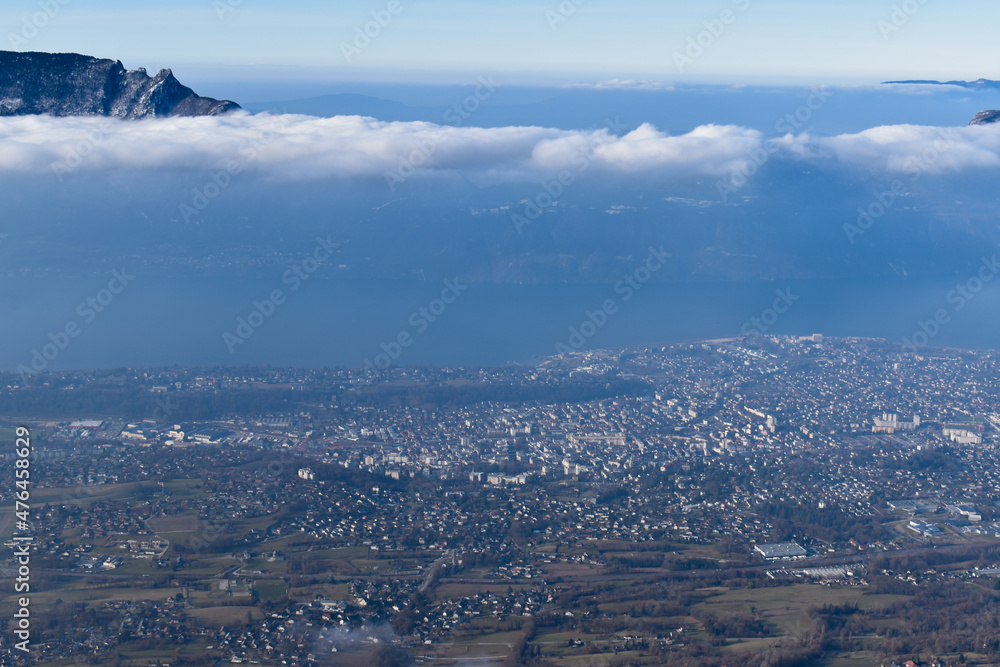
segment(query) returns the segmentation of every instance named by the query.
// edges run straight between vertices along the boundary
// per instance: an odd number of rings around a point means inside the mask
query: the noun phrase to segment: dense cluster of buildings
[[[214,632],[211,640],[238,660],[298,655],[297,644],[266,641],[272,630],[294,639],[300,631],[297,609],[318,627],[385,622],[407,606],[434,569],[455,578],[473,570],[490,580],[531,585],[510,596],[465,595],[442,601],[434,615],[417,618],[407,632],[421,641],[437,641],[471,618],[487,614],[501,620],[536,612],[560,591],[541,574],[554,563],[597,568],[614,567],[593,543],[726,544],[750,560],[776,562],[782,577],[851,578],[845,565],[782,571],[780,561],[830,554],[847,555],[1000,533],[1000,471],[995,464],[1000,431],[1000,354],[946,350],[914,356],[880,340],[760,337],[749,339],[608,352],[584,352],[544,360],[536,366],[493,369],[418,369],[297,371],[279,369],[123,371],[91,380],[148,390],[158,410],[149,415],[77,414],[37,421],[37,488],[59,489],[37,512],[38,548],[50,564],[76,571],[117,568],[140,557],[172,572],[184,572],[207,548],[233,554],[242,567],[224,580],[250,595],[259,573],[238,554],[287,535],[305,536],[322,549],[362,548],[392,576],[385,586],[349,576],[349,600],[308,601],[241,631]],[[236,390],[258,396],[309,397],[290,409],[187,418],[179,401]],[[507,400],[365,400],[386,387],[488,387],[512,388]],[[536,398],[578,383],[610,386],[611,380],[630,383],[631,391],[558,402]],[[87,374],[53,374],[51,382],[85,386]],[[255,521],[260,525],[224,543],[234,524]],[[135,484],[135,495],[119,499],[108,488]],[[199,532],[179,538],[184,517],[191,517]],[[12,380],[0,395],[32,390]],[[283,566],[308,574],[308,565],[294,559]]]

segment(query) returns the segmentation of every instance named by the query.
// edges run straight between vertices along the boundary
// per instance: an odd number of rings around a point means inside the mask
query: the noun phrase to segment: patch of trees
[[[895,577],[891,577],[879,575],[871,575],[868,579],[870,587],[870,593],[878,595],[896,595],[911,596],[917,594],[917,587],[911,582],[901,580]]]
[[[503,664],[506,667],[518,667],[527,664],[532,654],[535,653],[529,643],[535,637],[537,625],[533,619],[529,619],[524,626],[524,633],[521,637],[512,647],[506,659]]]
[[[933,471],[937,473],[961,468],[963,464],[956,454],[946,445],[935,449],[918,451],[903,460],[898,461],[888,460],[885,464],[886,468],[904,470],[917,473],[927,471]]]
[[[395,633],[400,636],[406,636],[410,634],[420,619],[430,612],[430,601],[424,593],[417,591],[413,596],[407,605],[393,616],[390,622]]]
[[[656,553],[640,553],[636,554],[625,554],[610,556],[607,560],[614,570],[615,566],[627,569],[640,568],[661,568],[664,564],[664,555]]]
[[[727,639],[736,638],[758,638],[774,636],[774,627],[764,620],[747,615],[734,613],[720,614],[704,613],[696,617],[703,625],[708,636]]]
[[[714,560],[701,558],[687,557],[671,558],[668,557],[664,562],[664,566],[669,568],[674,571],[712,570],[718,567],[718,562]]]
[[[844,542],[853,538],[860,542],[870,542],[879,540],[885,532],[876,517],[860,517],[852,515],[835,508],[820,509],[816,507],[792,503],[767,502],[759,505],[755,511],[770,519],[775,528],[774,537],[779,541],[791,540],[798,532],[820,540],[831,542]]]
[[[888,553],[880,555],[872,560],[870,569],[874,571],[883,570],[890,570],[899,572],[928,570],[937,566],[974,561],[982,567],[992,563],[1000,558],[1000,545],[987,547],[976,545],[925,549],[918,552],[911,552],[900,554]]]
[[[599,494],[597,498],[597,503],[601,505],[611,505],[615,504],[620,500],[627,499],[629,495],[628,490],[624,486],[616,485],[606,485],[599,490]]]
[[[886,632],[886,638],[880,648],[886,656],[908,655],[915,653],[943,654],[956,653],[984,653],[993,658],[1000,655],[1000,597],[996,592],[958,581],[946,581],[921,588],[916,595],[904,601],[896,602],[880,612],[867,612],[864,619],[872,621],[883,619],[891,620],[891,626]]]

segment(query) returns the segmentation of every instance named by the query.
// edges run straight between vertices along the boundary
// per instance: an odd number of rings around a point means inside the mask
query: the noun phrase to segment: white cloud
[[[623,174],[664,172],[678,177],[731,174],[759,157],[766,140],[762,132],[737,126],[706,125],[674,137],[646,124],[621,137],[607,130],[571,131],[538,127],[479,128],[443,126],[425,122],[385,122],[357,116],[326,118],[291,115],[252,115],[240,113],[222,117],[129,121],[89,117],[55,118],[44,116],[0,118],[0,172],[89,171],[113,169],[225,169],[228,164],[267,177],[289,180],[325,179],[364,176],[381,178],[390,173],[460,171],[468,175],[533,179],[562,170]],[[900,125],[873,128],[859,133],[827,137],[805,134],[777,138],[778,158],[832,162],[863,170],[912,171],[917,165],[922,173],[953,173],[968,169],[1000,166],[1000,126],[945,128]]]
[[[776,141],[787,154],[803,159],[817,160],[832,159],[857,169],[895,173],[920,173],[933,174],[956,173],[971,169],[990,168],[1000,166],[1000,125],[947,128],[907,125],[875,127],[856,134],[847,134],[830,137],[819,137],[806,134],[781,138]]]
[[[627,173],[657,169],[716,175],[732,168],[748,149],[762,142],[760,132],[734,127],[705,126],[681,136],[668,136],[647,125],[619,138],[607,130],[569,131],[538,127],[479,128],[443,126],[425,122],[385,122],[357,116],[326,118],[290,115],[251,115],[241,113],[222,117],[127,121],[85,117],[58,118],[35,116],[0,119],[0,171],[43,171],[64,164],[80,170],[177,168],[222,169],[234,159],[242,169],[280,178],[299,179],[357,176],[381,176],[405,166],[421,170],[459,170],[528,175],[565,169],[578,170],[583,160],[590,169]]]
[[[675,90],[674,84],[662,81],[646,80],[631,80],[612,79],[591,83],[587,83],[567,84],[559,87],[565,89],[604,90],[627,90],[650,91],[671,91]]]

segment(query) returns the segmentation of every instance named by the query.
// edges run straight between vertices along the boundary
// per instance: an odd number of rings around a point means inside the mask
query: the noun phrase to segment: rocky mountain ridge
[[[977,114],[970,123],[970,125],[986,125],[1000,122],[1000,110],[986,110]]]
[[[78,54],[61,54],[0,51],[0,116],[14,116],[47,114],[55,116],[100,115],[130,120],[158,117],[195,116],[213,116],[240,109],[236,103],[198,96],[194,91],[180,83],[168,68],[150,78],[145,69],[127,70],[120,61],[96,58]]]

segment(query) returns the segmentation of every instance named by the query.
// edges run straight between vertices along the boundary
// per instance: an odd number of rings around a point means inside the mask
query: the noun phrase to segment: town
[[[34,654],[26,657],[3,644],[4,664],[213,665],[217,664],[754,665],[858,664],[987,665],[1000,660],[1000,352],[939,349],[913,352],[885,340],[754,335],[733,339],[620,350],[582,351],[501,368],[226,369],[222,368],[54,372],[0,377],[0,436],[13,443],[14,427],[27,426],[33,434]],[[13,568],[10,518],[4,513],[5,569]],[[3,506],[14,505],[6,484]]]

